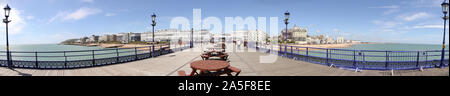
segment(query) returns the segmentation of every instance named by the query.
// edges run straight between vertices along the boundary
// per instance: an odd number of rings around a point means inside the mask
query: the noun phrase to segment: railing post
[[[330,66],[328,61],[329,59],[329,49],[326,49],[326,64]]]
[[[154,53],[155,49],[154,51],[155,46],[154,48],[154,42],[153,42],[151,50],[153,51],[151,51],[152,53],[152,57],[154,57]]]
[[[428,52],[425,52],[424,56],[425,54],[425,62],[428,62]]]
[[[365,58],[365,54],[366,53],[362,52],[363,60],[364,64],[366,62]]]
[[[290,46],[291,50],[290,55],[291,53],[291,58],[295,57],[294,56],[293,51],[293,46]]]
[[[387,50],[386,52],[386,58],[385,56],[386,59],[385,64],[386,62],[385,67],[387,69],[388,69],[389,59],[389,54]]]
[[[417,55],[416,67],[419,68],[419,64],[420,56],[420,50],[419,52],[418,50]]]
[[[285,57],[288,57],[287,52],[287,45],[284,45],[284,53]]]
[[[117,47],[116,52],[116,63],[117,63],[121,62],[119,60],[119,50],[118,52],[119,49]]]
[[[279,45],[279,53],[278,51],[279,55],[282,55],[282,45]]]
[[[307,47],[306,50],[306,56],[308,62],[309,60],[309,47]]]
[[[159,48],[160,52],[159,50],[161,56],[162,54],[162,45],[160,45],[160,50]]]
[[[92,50],[92,58],[93,66],[97,65],[94,63],[96,63],[95,60],[95,50]]]
[[[38,54],[37,56],[38,52],[35,52],[35,67],[38,68],[39,68],[38,59]]]
[[[67,68],[67,60],[66,51],[64,51],[64,55],[65,59],[64,64],[64,68]]]
[[[138,60],[137,47],[133,48],[135,49],[135,60]]]
[[[353,50],[353,65],[355,69],[357,69],[356,62],[356,52],[357,51]]]

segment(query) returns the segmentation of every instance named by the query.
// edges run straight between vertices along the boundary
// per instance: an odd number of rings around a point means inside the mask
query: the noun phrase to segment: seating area
[[[208,48],[211,49],[215,49],[213,50],[205,51],[204,53],[200,55],[202,59],[202,60],[192,62],[190,65],[192,69],[192,72],[188,74],[183,70],[179,70],[178,73],[179,76],[220,76],[224,75],[229,76],[239,76],[240,72],[241,74],[241,69],[231,66],[228,60],[228,56],[230,56],[224,51],[225,49],[219,51],[215,50],[218,48]],[[211,59],[213,58],[219,58],[217,59]]]
[[[229,56],[227,53],[218,51],[212,51],[206,52],[205,50],[205,54],[204,52],[201,56],[203,60],[209,60],[209,59],[214,57],[219,58],[221,59],[219,60],[224,60],[224,61],[228,60],[228,56]]]

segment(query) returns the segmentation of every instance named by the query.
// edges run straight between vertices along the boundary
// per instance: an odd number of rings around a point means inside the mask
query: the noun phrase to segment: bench
[[[231,66],[229,66],[228,69],[230,72],[227,73],[228,76],[233,76],[231,73],[233,72],[236,73],[234,76],[238,76],[240,74],[241,70],[238,68]]]
[[[185,71],[184,70],[180,70],[179,72],[178,70],[178,75],[181,76],[190,76],[188,75],[187,75]]]

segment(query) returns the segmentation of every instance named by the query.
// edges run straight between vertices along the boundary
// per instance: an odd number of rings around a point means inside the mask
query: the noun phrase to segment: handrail
[[[152,45],[147,46],[143,47],[125,48],[109,48],[94,50],[87,50],[65,51],[38,51],[34,52],[28,51],[11,51],[12,55],[11,53],[13,67],[18,68],[43,69],[69,69],[80,68],[93,67],[113,64],[117,64],[134,61],[147,58],[151,58],[167,54],[178,51],[184,49],[191,48],[185,44],[178,46],[173,46],[166,44],[160,44],[155,46],[154,50],[152,46]],[[1,62],[7,60],[0,59],[0,66],[4,67],[8,66],[5,62]],[[6,57],[6,55],[0,55],[0,57]],[[4,51],[0,51],[0,53],[7,53]]]
[[[444,59],[445,63],[441,64],[439,63],[442,50],[432,50],[410,51],[403,51],[381,50],[358,50],[346,49],[326,48],[304,47],[284,45],[283,43],[278,45],[269,45],[260,47],[258,46],[250,46],[260,50],[267,50],[266,53],[278,54],[280,56],[303,61],[331,66],[354,69],[358,70],[362,69],[373,70],[402,70],[411,69],[428,68],[432,68],[444,66],[444,67],[448,66],[448,50],[444,50],[446,58]],[[273,46],[280,47],[275,49]],[[271,46],[271,48],[267,48],[267,46]]]

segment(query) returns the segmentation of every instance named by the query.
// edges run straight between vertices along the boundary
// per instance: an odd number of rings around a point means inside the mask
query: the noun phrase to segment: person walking
[[[237,44],[238,50],[240,50],[241,45],[241,41],[239,40],[238,39]]]

